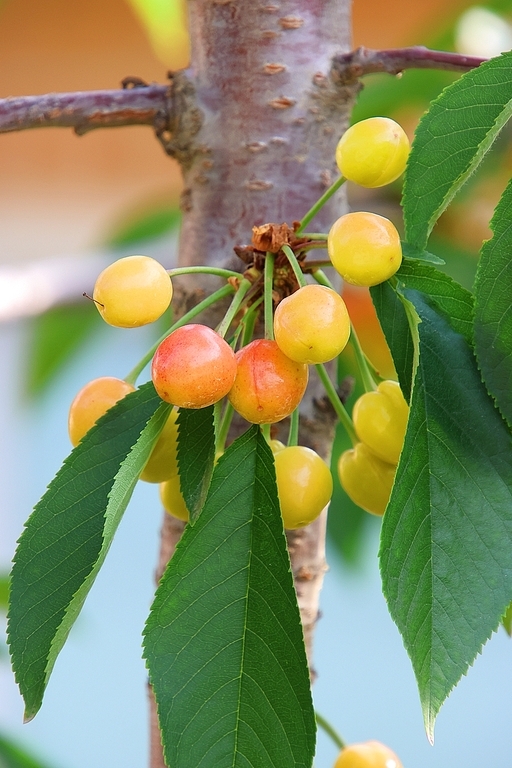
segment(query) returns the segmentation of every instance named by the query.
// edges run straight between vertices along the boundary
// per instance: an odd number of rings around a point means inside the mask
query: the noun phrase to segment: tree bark
[[[336,144],[347,124],[351,106],[359,84],[345,85],[331,76],[331,58],[350,50],[348,0],[277,0],[273,3],[255,3],[248,0],[189,0],[191,45],[191,65],[185,72],[175,74],[172,96],[178,117],[164,139],[168,152],[180,161],[185,182],[181,205],[183,216],[179,256],[180,265],[231,264],[242,267],[234,255],[234,246],[250,243],[253,226],[298,220],[308,211],[337,175],[334,158]],[[305,530],[288,534],[289,549],[312,675],[312,636],[318,613],[318,599],[325,569],[325,514]],[[317,384],[313,379],[304,402],[301,439],[328,459],[332,441],[333,417],[317,406],[321,400]],[[326,205],[310,226],[324,232],[345,209],[344,193],[339,193]],[[172,552],[182,531],[164,524],[161,552]],[[151,768],[162,768],[159,741],[151,747]]]

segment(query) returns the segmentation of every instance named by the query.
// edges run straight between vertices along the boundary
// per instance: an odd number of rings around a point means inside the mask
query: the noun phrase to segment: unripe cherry
[[[333,768],[402,768],[402,763],[394,752],[388,747],[380,742],[371,740],[366,742],[349,745],[339,753],[338,757],[334,764]]]
[[[122,380],[114,377],[101,377],[87,383],[77,394],[71,404],[68,419],[68,430],[71,441],[74,447],[81,441],[84,436],[95,423],[102,416],[118,401],[131,392],[135,391],[134,387]]]
[[[333,489],[333,482],[329,467],[315,451],[304,446],[291,446],[274,452],[276,476],[280,506],[285,529],[296,529],[307,525],[317,518],[330,501]]]
[[[141,480],[152,483],[161,483],[178,474],[177,444],[178,436],[178,427],[177,422],[178,410],[173,407],[148,460],[140,476]]]
[[[390,463],[398,463],[404,440],[409,413],[409,409],[398,383],[387,379],[379,384],[376,391],[363,394],[354,405],[352,416],[355,430],[359,439],[367,445],[379,458]]]
[[[370,212],[353,212],[340,217],[332,226],[328,236],[328,253],[334,267],[347,283],[360,286],[373,286],[383,282],[393,276],[400,266],[402,259],[402,252],[399,234],[392,222],[386,218]]]
[[[249,422],[260,424],[277,422],[290,415],[300,403],[306,389],[308,378],[308,370],[307,365],[293,361],[281,351],[274,340],[256,339],[236,353],[237,366],[236,377],[228,397],[235,410]]]
[[[156,391],[163,400],[179,407],[194,409],[208,406],[220,400],[230,391],[236,376],[237,366],[234,352],[224,339],[207,325],[191,324],[180,327],[169,335],[159,346],[154,355],[152,365],[152,378]]]
[[[160,496],[163,507],[171,515],[185,522],[189,521],[189,512],[181,491],[180,480],[179,474],[177,474],[160,485]]]
[[[404,172],[410,150],[410,143],[402,127],[392,119],[384,117],[373,117],[357,123],[350,127],[341,138],[336,148],[336,162],[341,173],[345,178],[365,187],[372,188],[383,186],[395,180]]]
[[[338,462],[338,474],[341,485],[353,502],[369,513],[382,516],[388,503],[394,481],[397,466],[384,461],[377,457],[365,443],[358,443],[355,447],[342,453]]]
[[[324,363],[333,359],[345,348],[350,335],[350,320],[346,306],[340,295],[330,288],[314,284],[303,287],[281,301],[277,306],[274,317],[274,330],[275,340],[282,352],[294,361],[310,364]]]
[[[96,281],[93,296],[97,308],[104,320],[110,325],[127,328],[138,327],[153,322],[163,314],[171,302],[173,290],[170,278],[163,266],[153,258],[140,255],[136,255],[119,259],[101,272]]]

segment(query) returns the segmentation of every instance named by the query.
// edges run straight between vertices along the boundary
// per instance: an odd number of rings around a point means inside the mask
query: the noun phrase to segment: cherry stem
[[[358,336],[352,323],[351,326],[350,342],[354,351],[361,376],[365,392],[371,392],[376,390],[377,386],[360,343]]]
[[[271,435],[271,433],[270,424],[261,424],[261,431],[267,443],[270,443]]]
[[[170,277],[189,274],[199,273],[215,275],[216,276],[228,278],[233,277],[240,277],[240,273],[232,270],[222,268],[202,266],[193,266],[191,267],[180,267],[166,270]]]
[[[298,283],[301,288],[307,285],[306,280],[303,273],[300,265],[293,251],[289,245],[285,244],[282,246],[282,250],[286,255],[291,266]]]
[[[299,421],[299,410],[297,407],[292,413],[290,419],[290,427],[287,444],[289,446],[296,446],[298,443]]]
[[[318,363],[315,367],[329,399],[341,424],[342,424],[350,438],[354,447],[359,442],[356,435],[352,421],[349,415],[341,401],[331,380],[324,365]]]
[[[264,328],[265,338],[269,340],[274,340],[273,319],[273,276],[274,270],[275,254],[268,252],[266,254],[264,272]]]
[[[241,281],[230,305],[223,319],[217,328],[217,332],[220,336],[224,337],[228,331],[236,315],[239,310],[248,291],[252,286],[251,281],[245,278],[241,280]]]
[[[156,350],[163,340],[169,336],[173,331],[182,326],[185,325],[203,311],[218,301],[233,293],[235,289],[229,284],[219,289],[201,302],[184,315],[165,332],[152,346],[139,362],[125,378],[126,382],[134,386],[138,377],[142,371],[151,360]]]
[[[225,408],[224,413],[220,422],[217,435],[216,446],[216,452],[222,452],[224,451],[227,438],[233,417],[234,413],[234,409],[230,402],[228,401]]]
[[[307,225],[314,217],[323,206],[338,190],[346,180],[343,176],[340,176],[326,191],[317,201],[305,215],[302,219],[296,232],[296,234],[300,234]]]
[[[328,234],[326,233],[302,233],[302,237],[307,238],[311,240],[327,240],[328,238]]]
[[[346,748],[346,744],[339,734],[329,722],[315,710],[315,717],[317,725],[323,729],[325,733],[329,736],[339,749],[342,750]]]
[[[366,356],[363,351],[358,337],[353,325],[351,323],[351,330],[350,341],[354,350],[357,362],[361,375],[365,392],[369,392],[374,391],[377,387],[376,383],[369,366]],[[313,278],[320,284],[335,290],[332,284],[321,269],[315,269],[312,273]]]

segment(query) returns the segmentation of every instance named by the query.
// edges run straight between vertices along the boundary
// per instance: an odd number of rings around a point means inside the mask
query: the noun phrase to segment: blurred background
[[[54,307],[56,274],[75,288],[80,298],[84,283],[107,263],[127,253],[146,252],[170,266],[175,258],[180,182],[178,166],[165,155],[148,127],[97,131],[80,138],[61,128],[0,135],[0,562],[0,615],[6,599],[6,575],[24,521],[69,451],[66,424],[69,404],[81,385],[99,375],[124,376],[155,337],[152,328],[125,331],[104,326],[94,308],[84,300]],[[349,742],[377,738],[397,750],[406,768],[479,768],[482,764],[512,765],[508,727],[512,714],[508,689],[512,686],[511,641],[501,629],[441,710],[434,749],[426,742],[412,669],[381,595],[377,561],[379,521],[357,510],[337,488],[329,524],[329,564],[316,643],[316,707]],[[106,563],[56,665],[42,711],[32,723],[22,727],[22,704],[0,639],[0,768],[104,768],[114,765],[137,768],[148,763],[145,672],[140,649],[141,630],[151,601],[161,515],[156,488],[141,482],[128,509]],[[186,66],[189,48],[181,0],[89,0],[88,4],[58,0],[0,0],[0,97],[116,87],[129,74],[151,82],[165,82],[167,70]],[[378,0],[353,0],[354,47],[386,48],[420,44],[487,57],[512,48],[512,0],[475,4],[460,0],[396,0],[389,6]],[[481,171],[474,175],[437,226],[428,248],[446,260],[446,270],[470,288],[482,239],[489,237],[488,221],[512,170],[510,131],[506,128]],[[408,71],[400,78],[369,76],[355,110],[354,120],[382,113],[400,121],[412,137],[417,121],[431,100],[454,78],[449,73]],[[353,289],[345,294],[352,317],[371,360],[385,376],[393,371],[366,292]],[[399,225],[400,182],[382,190],[348,189],[352,207],[385,213]],[[321,732],[315,768],[331,767],[337,750]],[[354,365],[347,351],[340,364],[340,378],[351,373]],[[339,434],[334,452],[344,449],[344,437]]]

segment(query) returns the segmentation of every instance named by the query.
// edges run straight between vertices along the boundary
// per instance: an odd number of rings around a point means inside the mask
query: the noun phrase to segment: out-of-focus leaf
[[[130,4],[143,24],[154,49],[157,54],[164,62],[169,62],[171,57],[173,66],[177,67],[186,64],[186,57],[188,53],[188,34],[187,30],[184,3],[180,0],[128,0]]]
[[[494,236],[483,245],[475,283],[475,351],[480,369],[488,390],[495,399],[498,407],[511,426],[512,424],[512,231],[512,181],[507,187],[495,211],[491,224]]]
[[[210,407],[195,409],[180,409],[177,420],[178,426],[178,464],[179,468],[181,492],[185,501],[192,522],[196,520],[204,504],[208,490],[213,470],[215,453],[214,408]]]
[[[219,766],[268,766],[274,768],[311,768],[314,751],[316,727],[301,625],[280,512],[272,453],[258,426],[253,426],[230,446],[217,463],[206,503],[195,524],[187,526],[158,588],[144,634],[144,653],[157,703],[162,738],[167,764],[176,768]]]
[[[93,303],[84,298],[80,303],[52,308],[38,317],[30,321],[30,338],[27,356],[26,386],[29,396],[35,396],[42,394],[52,382],[55,376],[94,332],[102,326],[102,320]]]
[[[0,611],[6,611],[8,603],[9,587],[9,578],[7,574],[0,574]]]
[[[166,233],[175,229],[179,226],[181,219],[181,214],[178,208],[170,205],[168,206],[160,206],[135,217],[125,224],[118,227],[117,231],[112,234],[108,240],[108,245],[113,248],[126,246],[159,237]]]
[[[0,768],[49,768],[48,764],[42,762],[28,752],[5,735],[0,734]]]
[[[403,194],[403,205],[406,240],[421,249],[425,247],[429,235],[436,221],[469,176],[478,166],[512,113],[512,53],[506,53],[465,74],[449,87],[433,102],[417,128],[405,175]]]

